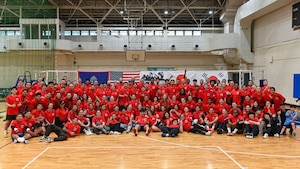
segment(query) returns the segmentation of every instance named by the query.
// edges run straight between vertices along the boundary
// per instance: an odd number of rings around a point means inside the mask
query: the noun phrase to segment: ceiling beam
[[[83,10],[79,7],[78,7],[69,0],[66,0],[72,5],[74,5],[72,6],[76,8],[89,18],[91,20],[95,23],[97,24],[97,21]]]
[[[109,11],[107,11],[107,12],[102,18],[99,23],[100,24],[104,23],[103,22],[110,13],[115,9],[117,8],[115,7],[119,4],[120,0],[119,0],[114,4],[116,5],[112,5],[108,0],[105,0],[108,5],[109,3],[110,7]]]
[[[169,20],[168,20],[166,24],[168,24],[172,21],[185,10],[194,3],[197,1],[195,0],[193,0],[191,3],[184,7],[175,15]]]
[[[1,12],[1,16],[0,14],[1,19],[2,19],[4,12],[5,9],[3,8]],[[7,0],[4,1],[4,6],[6,6],[7,2]]]
[[[212,9],[212,8],[216,9],[220,9],[222,7],[218,6],[190,6],[189,9]],[[81,8],[85,10],[86,9],[110,9],[110,6],[81,6]],[[62,5],[58,7],[61,9],[74,9],[74,6],[70,5]],[[174,9],[182,9],[182,6],[170,6],[167,8]],[[165,6],[157,6],[153,7],[153,9],[164,9],[167,7]],[[120,7],[120,8],[124,8],[122,7],[124,6]]]
[[[8,8],[4,6],[0,6],[0,9],[6,10],[13,14],[14,15],[18,17],[20,17],[20,15]],[[19,6],[19,8],[20,8],[20,7]]]
[[[48,0],[48,2],[49,2],[57,8],[60,7],[52,0]]]
[[[83,1],[84,0],[80,0],[78,4],[77,3],[76,8],[72,7],[74,8],[72,12],[68,17],[68,20],[66,21],[68,24],[69,21],[73,16]]]
[[[162,18],[156,11],[153,7],[159,0],[157,0],[154,2],[150,5],[149,6],[147,2],[146,1],[147,9],[150,9],[157,17],[164,25],[165,23],[165,22]]]
[[[198,21],[196,19],[189,9],[186,5],[183,0],[180,0],[181,2],[184,6],[185,7],[187,8],[188,13],[189,13],[196,24],[199,25]]]

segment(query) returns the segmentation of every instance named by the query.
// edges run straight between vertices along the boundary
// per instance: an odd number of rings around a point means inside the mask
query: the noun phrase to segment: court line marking
[[[61,149],[67,148],[70,149],[74,148],[75,149],[94,149],[92,148],[98,149],[96,148],[103,149],[144,149],[155,148],[159,149],[162,148],[160,149],[177,148],[188,148],[190,147],[176,146],[57,146],[53,147],[47,147],[49,148],[58,149],[56,148]]]
[[[1,146],[0,149],[2,149],[6,147],[7,146],[13,142],[11,141]]]
[[[158,142],[162,142],[168,144],[172,144],[184,147],[193,148],[202,149],[206,149],[205,147],[199,146],[191,146],[183,144],[174,143],[162,140],[151,138],[143,136],[137,136],[139,137],[150,140]],[[218,149],[219,150],[211,149],[209,150],[214,150],[222,153],[226,156],[233,162],[241,169],[245,169],[244,167],[233,158],[220,147],[218,146],[207,146],[209,147],[213,147]]]
[[[272,154],[264,154],[260,153],[244,152],[233,151],[227,150],[223,150],[226,151],[228,153],[238,154],[247,155],[261,156],[268,157],[275,157],[290,158],[300,158],[300,156],[292,156],[288,155]]]
[[[204,150],[219,151],[218,148],[217,147],[219,146],[192,146],[181,144],[170,142],[162,140],[151,138],[143,136],[137,136],[139,137],[150,140],[163,143],[175,145],[182,146],[187,146],[191,148],[204,149]],[[275,157],[292,158],[300,158],[300,156],[283,155],[277,154],[267,154],[259,153],[245,152],[233,151],[229,150],[225,150],[223,149],[225,152],[230,153],[236,154],[249,155],[259,156],[270,157]],[[217,148],[218,149],[212,149],[206,148],[205,147]]]
[[[246,169],[232,157],[219,146],[215,146],[222,152],[232,161],[240,168],[242,169]]]
[[[29,162],[23,167],[21,168],[24,169],[25,169],[29,166],[41,156],[50,148],[48,147],[45,148],[45,149],[36,156]]]

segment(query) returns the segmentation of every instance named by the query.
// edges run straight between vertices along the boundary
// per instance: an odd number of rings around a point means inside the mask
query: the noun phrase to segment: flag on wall
[[[80,72],[80,70],[78,73],[78,77],[80,77],[84,83],[88,78],[91,82],[92,83],[97,80],[99,83],[100,84],[108,81],[108,74],[110,73],[106,72]]]
[[[135,80],[135,82],[139,82],[140,80],[140,71],[123,71],[125,72],[119,71],[110,71],[109,74],[109,80],[112,81],[119,81],[120,78],[122,78],[124,82],[131,80],[133,77]]]

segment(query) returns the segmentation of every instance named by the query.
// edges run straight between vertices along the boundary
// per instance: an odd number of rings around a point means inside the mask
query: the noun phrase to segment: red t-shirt
[[[39,118],[43,117],[44,119],[45,115],[45,114],[43,110],[37,111],[37,109],[33,109],[35,110],[32,110],[32,114],[33,118]]]
[[[142,126],[143,126],[149,123],[148,118],[145,116],[137,116],[135,119],[137,124],[141,125]]]
[[[211,122],[217,118],[218,118],[218,115],[215,113],[211,114],[208,114],[204,117],[207,118],[209,122]]]
[[[20,99],[16,94],[15,96],[11,94],[7,96],[6,99],[6,103],[13,105],[14,104],[17,106],[15,107],[7,107],[7,115],[17,115],[19,112],[18,104],[20,103]]]
[[[49,123],[53,123],[54,120],[56,115],[56,110],[52,109],[52,111],[46,110],[45,110],[44,114],[45,112],[45,118]]]
[[[12,129],[13,128],[17,128],[18,130],[19,131],[12,130],[12,133],[10,134],[20,134],[25,132],[27,125],[27,123],[23,120],[21,121],[13,120],[11,124]]]
[[[56,117],[57,117],[63,122],[67,121],[67,110],[65,109],[57,109],[56,112]]]
[[[232,95],[232,99],[233,97],[232,101],[236,103],[238,105],[242,104],[241,103],[241,97],[244,96],[244,91],[240,89],[233,89],[231,93]]]
[[[71,122],[67,122],[65,125],[65,128],[70,132],[74,132],[75,134],[79,134],[80,132],[80,126],[79,125],[75,125]],[[67,132],[67,137],[71,137],[72,136],[68,133]]]
[[[96,124],[96,123],[100,123],[102,125],[104,123],[106,123],[105,118],[101,116],[100,117],[94,116],[92,120],[92,122]]]
[[[257,122],[259,122],[259,118],[258,120],[255,116],[254,120],[253,118],[252,121]],[[248,121],[252,119],[248,118],[244,121]],[[250,127],[253,127],[254,125],[255,124],[250,124]]]
[[[130,121],[131,115],[126,113],[125,114],[121,114],[119,119],[121,123],[126,124],[128,124]]]
[[[33,118],[31,118],[27,119],[25,118],[23,119],[27,125],[27,127],[31,130],[33,130],[36,123],[36,120]]]

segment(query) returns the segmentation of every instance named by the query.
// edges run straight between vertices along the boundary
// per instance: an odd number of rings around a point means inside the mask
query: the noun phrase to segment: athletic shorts
[[[136,123],[136,127],[140,128],[140,131],[145,131],[145,130],[144,126],[141,126],[137,124]]]
[[[18,135],[18,137],[24,137],[25,135],[25,133],[20,133],[15,135]],[[12,141],[14,141],[14,138],[10,137],[12,138]]]
[[[18,115],[6,115],[6,120],[11,120],[11,121],[16,119],[16,116]]]

